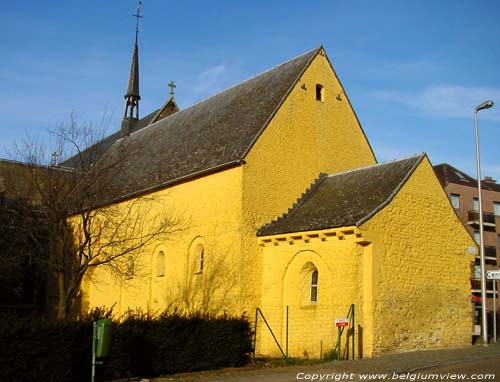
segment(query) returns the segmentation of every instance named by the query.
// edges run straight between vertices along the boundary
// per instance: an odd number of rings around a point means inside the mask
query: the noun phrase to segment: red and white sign
[[[335,319],[335,326],[338,327],[345,327],[349,326],[349,322],[348,318],[337,318],[339,319]]]

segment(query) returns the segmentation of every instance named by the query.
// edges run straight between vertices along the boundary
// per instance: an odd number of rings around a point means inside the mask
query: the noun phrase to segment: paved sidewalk
[[[349,374],[352,378],[346,378],[342,380],[357,380],[351,376],[366,373],[396,373],[411,372],[441,365],[447,365],[455,363],[461,363],[481,359],[498,358],[500,363],[500,344],[492,344],[488,347],[478,346],[473,346],[462,348],[410,352],[352,361],[336,361],[307,366],[295,366],[271,368],[258,368],[250,367],[193,373],[179,374],[150,380],[156,382],[289,382],[297,381],[298,372],[303,378],[308,374]]]

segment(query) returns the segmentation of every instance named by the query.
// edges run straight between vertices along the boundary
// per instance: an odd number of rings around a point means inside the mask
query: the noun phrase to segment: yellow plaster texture
[[[242,247],[246,252],[241,258],[245,260],[241,265],[245,285],[262,285],[262,260],[256,246],[255,233],[258,228],[286,212],[320,173],[333,173],[376,163],[375,157],[343,89],[324,52],[316,56],[287,97],[247,156],[243,176],[243,228],[244,234]],[[245,300],[253,303],[244,309],[253,311],[261,299],[256,288],[245,287],[241,294],[246,296]],[[323,101],[316,100],[316,84],[322,84],[324,93]]]
[[[259,239],[263,258],[262,311],[284,348],[286,343],[286,309],[288,305],[288,346],[290,355],[317,357],[335,346],[338,337],[333,320],[346,316],[351,303],[356,305],[355,331],[356,335],[355,348],[356,354],[366,357],[383,353],[442,347],[470,345],[472,327],[469,277],[472,255],[467,254],[467,246],[474,246],[473,240],[454,212],[426,157],[388,205],[359,227],[347,227],[322,231],[270,236]],[[257,352],[279,354],[278,348],[261,321],[258,333]],[[310,302],[311,269],[318,269],[318,302]]]
[[[316,232],[307,232],[303,235],[289,236],[284,240],[275,241],[281,236],[271,236],[272,242],[261,242],[261,249],[263,253],[263,277],[261,310],[275,333],[281,345],[285,349],[286,339],[286,314],[288,306],[288,335],[289,355],[295,357],[307,357],[320,358],[321,354],[333,349],[337,341],[337,329],[334,324],[335,319],[346,317],[352,303],[360,304],[360,268],[359,263],[362,252],[361,241],[357,228],[351,227],[345,235],[341,230],[323,231],[321,236]],[[262,321],[258,322],[257,352],[279,355],[278,348]],[[318,272],[318,297],[316,302],[311,302],[311,273],[315,268]]]
[[[376,160],[342,87],[325,55],[317,54],[247,155],[242,166],[184,182],[148,195],[147,199],[160,201],[150,214],[166,209],[178,214],[183,229],[165,240],[157,240],[144,248],[136,259],[134,277],[118,280],[105,268],[96,269],[86,280],[83,287],[84,307],[115,306],[115,312],[123,314],[131,309],[158,311],[176,307],[187,310],[246,313],[252,318],[256,308],[260,307],[284,349],[286,345],[286,313],[288,305],[289,352],[291,356],[316,357],[333,348],[337,340],[334,319],[346,316],[351,304],[356,306],[357,354],[361,349],[365,357],[380,353],[444,346],[466,345],[470,339],[471,315],[469,275],[472,256],[466,254],[466,247],[475,244],[453,211],[427,160],[423,161],[392,202],[359,228],[353,227],[256,239],[257,229],[286,212],[320,173],[334,173],[373,164]],[[279,354],[273,340],[260,321],[257,343],[257,353]],[[318,300],[311,302],[311,271],[318,270]],[[316,100],[316,84],[323,85],[323,100]],[[203,248],[204,268],[200,273],[200,248]]]
[[[367,308],[373,311],[373,330],[367,331],[368,340],[373,343],[373,354],[432,348],[469,345],[471,340],[470,266],[474,256],[467,254],[467,247],[476,245],[454,212],[426,157],[395,197],[392,202],[360,228],[365,238],[373,243],[373,307]]]
[[[180,230],[174,234],[153,242],[142,248],[134,263],[134,276],[129,278],[117,278],[105,267],[100,267],[91,273],[84,284],[83,293],[85,302],[84,307],[115,306],[114,312],[122,314],[130,310],[159,311],[176,307],[187,310],[222,311],[236,311],[238,301],[236,284],[238,271],[235,266],[239,262],[241,235],[240,229],[241,219],[241,166],[229,170],[180,184],[147,196],[147,200],[155,207],[146,212],[154,216],[163,211],[177,215]],[[199,244],[204,248],[204,272],[199,272]],[[163,275],[157,271],[160,266],[157,256],[164,256],[165,269]],[[128,201],[117,206],[125,211]]]

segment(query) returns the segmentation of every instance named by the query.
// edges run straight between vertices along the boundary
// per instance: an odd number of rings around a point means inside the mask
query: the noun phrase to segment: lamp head
[[[495,103],[491,100],[488,100],[479,105],[475,108],[476,112],[480,111],[481,110],[491,108],[494,104]]]

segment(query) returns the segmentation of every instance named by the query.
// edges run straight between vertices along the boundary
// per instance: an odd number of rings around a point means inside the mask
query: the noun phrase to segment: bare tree
[[[217,315],[221,313],[223,309],[231,306],[231,299],[237,285],[238,275],[238,269],[231,260],[230,255],[230,248],[225,250],[215,245],[208,254],[208,258],[202,272],[197,271],[196,259],[188,259],[185,279],[179,281],[177,288],[178,294],[177,301],[174,301],[174,306],[180,310],[190,313],[197,313]]]
[[[155,196],[142,196],[119,202],[107,200],[106,190],[111,179],[120,175],[120,159],[100,167],[99,160],[107,147],[102,125],[96,128],[92,125],[78,123],[72,114],[69,123],[60,126],[52,133],[55,143],[51,150],[45,150],[46,146],[29,139],[17,146],[16,153],[23,165],[15,169],[12,174],[4,174],[4,182],[11,193],[21,195],[39,208],[47,223],[47,238],[49,251],[46,267],[57,288],[57,319],[67,318],[74,309],[84,277],[93,267],[109,267],[116,275],[124,275],[129,271],[130,261],[139,255],[144,247],[156,240],[164,240],[181,229],[181,218],[167,207],[167,203]]]

